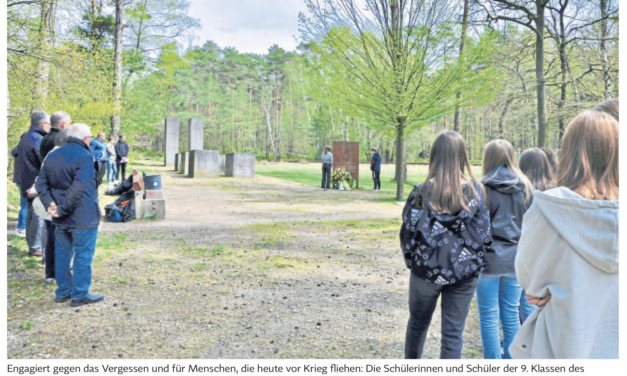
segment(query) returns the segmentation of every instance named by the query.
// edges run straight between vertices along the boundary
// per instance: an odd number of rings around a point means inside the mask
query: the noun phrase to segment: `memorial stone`
[[[171,165],[175,163],[176,154],[179,152],[179,118],[165,118],[165,132],[164,153],[165,165]]]
[[[203,119],[197,118],[189,119],[189,147],[188,151],[197,150],[203,150],[203,144],[204,146],[203,139],[204,139],[203,134]]]
[[[188,176],[193,178],[196,177],[217,177],[219,172],[219,152],[216,150],[192,150],[189,154],[189,166],[188,168],[189,172]]]
[[[226,155],[225,162],[225,176],[229,177],[248,178],[254,178],[255,162],[255,155],[247,153],[231,153]]]
[[[219,155],[219,174],[225,174],[225,155]]]

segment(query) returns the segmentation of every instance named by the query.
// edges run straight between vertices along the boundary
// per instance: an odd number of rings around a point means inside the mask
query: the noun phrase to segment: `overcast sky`
[[[307,10],[302,0],[189,0],[190,5],[189,14],[193,17],[200,19],[201,29],[196,31],[197,39],[194,44],[202,45],[206,40],[212,40],[222,48],[227,47],[234,47],[240,52],[248,53],[265,54],[270,46],[276,44],[289,51],[294,50],[298,44],[295,38],[299,36],[298,27],[298,13]]]

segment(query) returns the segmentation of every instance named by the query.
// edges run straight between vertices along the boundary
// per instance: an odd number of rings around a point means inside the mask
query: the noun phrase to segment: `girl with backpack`
[[[442,330],[440,359],[460,359],[463,345],[463,333],[470,306],[477,284],[477,278],[484,265],[485,248],[491,241],[489,214],[484,200],[485,194],[482,186],[473,176],[467,156],[463,138],[456,132],[448,131],[440,134],[433,143],[428,176],[424,183],[415,187],[409,196],[403,211],[403,223],[400,233],[400,239],[406,265],[411,271],[409,286],[409,304],[410,316],[407,327],[405,347],[405,359],[421,358],[429,326],[439,297],[441,296]],[[470,178],[465,176],[466,170]]]
[[[526,320],[510,348],[511,354],[516,358],[567,359],[619,358],[619,331],[619,126],[618,121],[610,115],[597,111],[585,111],[572,120],[565,132],[559,157],[558,187],[544,192],[535,192],[533,205],[526,215],[515,266],[521,284],[531,298],[529,302],[540,307]]]
[[[488,248],[485,256],[486,266],[480,276],[476,295],[478,304],[484,359],[511,359],[508,349],[520,327],[519,304],[523,290],[517,280],[514,265],[518,242],[520,238],[523,216],[532,203],[531,186],[527,178],[517,166],[516,154],[512,144],[505,140],[493,140],[486,145],[484,152],[482,181],[487,193],[493,241]],[[503,332],[503,354],[501,353],[500,320]]]

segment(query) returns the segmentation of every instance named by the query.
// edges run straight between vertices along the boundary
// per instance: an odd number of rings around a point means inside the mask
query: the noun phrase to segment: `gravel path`
[[[52,288],[43,283],[43,268],[26,257],[22,240],[10,238],[8,250],[8,358],[402,358],[407,315],[407,287],[409,274],[404,265],[398,246],[401,206],[375,201],[377,193],[362,191],[323,191],[299,184],[261,176],[251,179],[188,179],[163,168],[151,166],[152,170],[162,174],[167,202],[167,221],[136,221],[126,224],[103,223],[94,267],[92,291],[106,295],[103,303],[76,309],[53,302]],[[476,307],[474,302],[467,325],[464,358],[474,358],[482,356]],[[425,351],[426,359],[439,356],[439,307],[431,326]],[[16,222],[9,222],[8,229],[10,234]]]

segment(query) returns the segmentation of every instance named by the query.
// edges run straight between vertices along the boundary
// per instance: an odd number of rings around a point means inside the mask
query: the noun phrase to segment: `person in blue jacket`
[[[370,170],[371,168],[374,185],[374,189],[371,191],[380,191],[381,189],[380,175],[381,169],[381,158],[378,153],[376,148],[371,148],[371,152],[372,156]]]
[[[40,145],[44,136],[50,131],[50,115],[42,111],[35,111],[31,117],[31,127],[21,138],[17,148],[18,157],[16,167],[19,172],[19,184],[21,197],[26,199],[28,203],[28,207],[26,223],[26,238],[29,249],[29,255],[39,257],[43,255],[41,238],[44,225],[44,220],[35,213],[33,206],[34,197],[29,197],[28,192],[33,185],[40,171],[42,160],[40,153]]]
[[[56,257],[55,270],[57,286],[55,302],[63,303],[71,299],[70,306],[74,307],[102,301],[104,296],[89,293],[92,276],[92,266],[101,214],[99,206],[95,170],[92,156],[88,148],[92,138],[90,128],[84,124],[76,123],[70,128],[66,145],[50,152],[36,182],[36,187],[43,205],[51,215],[56,229]],[[69,266],[73,256],[72,272]]]
[[[93,139],[90,144],[89,147],[94,159],[94,163],[97,175],[97,183],[99,186],[102,182],[106,169],[107,156],[106,147],[104,140],[106,136],[104,132],[100,132],[97,138]]]

